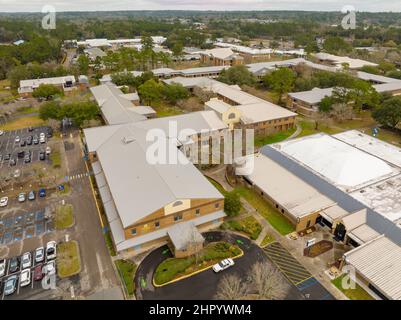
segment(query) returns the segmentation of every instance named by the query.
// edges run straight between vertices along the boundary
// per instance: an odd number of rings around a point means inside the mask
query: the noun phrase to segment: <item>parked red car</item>
[[[42,270],[43,265],[41,264],[37,265],[34,269],[34,281],[39,281],[43,279],[44,275],[43,271]]]

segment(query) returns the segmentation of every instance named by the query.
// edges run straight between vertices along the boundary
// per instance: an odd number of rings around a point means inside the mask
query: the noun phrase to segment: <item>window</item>
[[[136,235],[137,231],[136,228],[132,228],[134,229],[131,229],[131,235]]]
[[[176,222],[182,220],[182,214],[178,214],[174,216],[174,221]]]
[[[160,227],[160,223],[161,222],[157,221],[155,223],[155,228],[159,228]]]
[[[200,209],[196,209],[195,214],[198,215],[200,214]]]
[[[215,206],[215,208],[219,208],[220,204],[218,203],[216,203]]]
[[[179,200],[179,201],[174,202],[173,207],[179,206],[183,204],[183,202]]]

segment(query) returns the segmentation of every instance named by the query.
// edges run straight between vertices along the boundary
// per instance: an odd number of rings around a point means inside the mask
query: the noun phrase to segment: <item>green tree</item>
[[[234,84],[239,85],[251,85],[255,84],[256,80],[255,76],[250,72],[246,66],[242,65],[237,65],[222,71],[217,80],[232,85]]]
[[[263,81],[266,86],[279,96],[279,103],[281,103],[283,95],[291,91],[293,88],[296,77],[295,73],[291,69],[287,68],[280,68],[264,76]]]
[[[178,58],[182,56],[183,52],[183,46],[181,42],[176,42],[173,47],[172,49],[173,55],[174,56]]]
[[[150,105],[153,103],[157,103],[162,99],[163,95],[163,84],[160,83],[153,79],[150,79],[143,84],[138,87],[138,93],[141,98],[145,103],[146,105]]]
[[[47,100],[48,100],[53,97],[53,96],[62,94],[62,90],[59,88],[53,85],[49,84],[42,84],[37,88],[35,89],[32,95],[36,98],[44,98]]]
[[[89,101],[80,101],[82,102],[77,102],[69,104],[63,105],[61,112],[63,117],[72,119],[75,125],[79,127],[83,125],[85,121],[88,121],[96,118],[99,114],[99,108],[95,102]]]
[[[87,75],[88,73],[89,68],[90,60],[85,54],[81,54],[78,58],[77,62],[79,71],[80,74]]]
[[[372,85],[367,82],[362,80],[356,79],[353,86],[348,92],[349,100],[353,103],[353,107],[358,113],[365,107],[372,109],[376,107],[380,102],[380,97],[376,90],[374,89]]]
[[[61,113],[61,109],[60,104],[54,101],[50,101],[45,103],[44,103],[40,106],[39,111],[39,117],[44,120],[53,119],[57,120],[61,120],[62,118]]]
[[[241,204],[240,197],[236,192],[233,191],[231,192],[226,193],[225,198],[224,209],[225,213],[229,216],[237,216],[240,212],[241,208]]]
[[[372,115],[375,120],[381,124],[387,126],[391,128],[396,128],[401,121],[401,97],[392,97],[384,102],[382,106],[374,111],[373,111]]]
[[[95,102],[89,101],[81,101],[63,104],[62,105],[53,101],[44,103],[40,108],[39,113],[40,118],[44,120],[53,119],[60,121],[65,118],[69,118],[73,121],[76,126],[82,126],[84,122],[94,119],[99,115],[99,108]]]
[[[331,97],[327,96],[320,101],[319,106],[319,111],[323,113],[327,113],[331,111],[332,109],[333,101]]]
[[[334,54],[348,53],[352,51],[352,47],[351,44],[347,43],[343,38],[337,36],[333,36],[331,37],[327,37],[324,43],[323,44],[323,48],[328,52]]]
[[[177,103],[177,101],[185,99],[189,97],[190,95],[188,89],[177,83],[173,83],[169,85],[164,85],[163,90],[163,94],[165,99],[171,103],[173,104]]]

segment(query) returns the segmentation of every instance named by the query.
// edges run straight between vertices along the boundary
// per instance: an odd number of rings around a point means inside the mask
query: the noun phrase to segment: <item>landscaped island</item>
[[[238,246],[225,242],[214,242],[206,245],[203,250],[202,250],[195,255],[185,258],[169,258],[162,262],[156,269],[154,277],[154,285],[159,286],[201,270],[205,269],[226,258],[231,258],[236,257],[242,254],[242,250]]]

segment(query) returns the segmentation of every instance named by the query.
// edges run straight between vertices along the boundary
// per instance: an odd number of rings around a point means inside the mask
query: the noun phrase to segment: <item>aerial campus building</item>
[[[177,243],[177,227],[184,234],[193,234],[203,230],[219,226],[225,216],[224,209],[224,197],[186,157],[183,145],[196,136],[186,137],[182,140],[176,136],[169,136],[168,126],[170,121],[175,121],[183,128],[190,127],[198,132],[205,129],[209,129],[219,135],[226,127],[211,110],[173,117],[156,119],[85,129],[85,141],[94,172],[97,185],[114,244],[118,252],[129,251],[138,253],[169,242],[177,256],[190,255],[198,246],[187,247],[181,242]],[[147,151],[152,143],[146,139],[147,133],[152,129],[163,130],[166,134],[165,144],[168,151],[167,157],[173,156],[177,158],[177,163],[153,163],[149,161]],[[198,233],[194,238],[201,239]],[[189,238],[187,245],[192,245]]]
[[[324,225],[332,232],[335,240],[348,244],[355,248],[344,254],[344,265],[351,265],[356,271],[357,281],[381,299],[401,299],[401,285],[399,275],[401,271],[401,149],[354,130],[331,136],[324,134],[318,134],[263,147],[259,154],[246,156],[236,160],[234,168],[236,174],[245,184],[254,189],[281,212],[295,227],[297,231],[305,230],[317,223]]]

